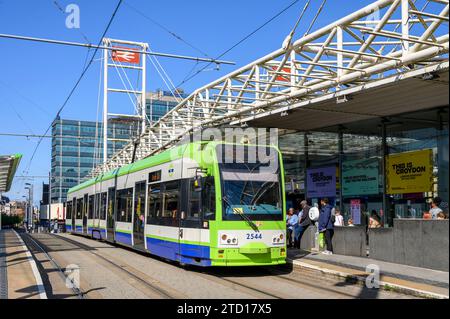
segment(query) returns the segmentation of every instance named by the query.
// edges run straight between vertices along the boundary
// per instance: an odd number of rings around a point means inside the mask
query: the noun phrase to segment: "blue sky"
[[[148,42],[153,51],[200,56],[199,52],[175,38],[131,9],[130,5],[167,28],[212,57],[217,56],[290,4],[294,0],[190,1],[159,1],[125,0],[116,17],[107,35],[112,38]],[[0,133],[43,134],[79,76],[85,63],[87,49],[4,39],[0,38],[0,108],[1,120]],[[86,42],[85,37],[92,43],[97,43],[116,5],[117,0],[57,0],[59,7],[63,8],[72,3],[79,5],[81,21],[80,29],[68,29],[65,25],[66,15],[58,9],[53,0],[0,0],[0,33],[38,37],[80,42]],[[189,92],[239,67],[279,48],[296,21],[306,1],[301,0],[286,12],[221,59],[236,61],[236,66],[222,66],[219,71],[209,70],[200,74],[182,87]],[[62,118],[86,120],[96,120],[100,61],[95,61],[63,112]],[[324,10],[314,27],[314,30],[369,4],[374,1],[328,0]],[[33,139],[0,136],[0,154],[22,153],[24,157],[16,175],[23,175],[37,141]],[[29,175],[48,175],[50,167],[51,144],[49,139],[44,139],[31,165]],[[159,58],[174,83],[180,83],[194,66],[196,62]],[[304,33],[322,0],[314,0],[298,29],[296,38]],[[147,90],[167,89],[150,64],[147,76]],[[16,178],[11,191],[7,195],[14,199],[20,199],[24,193],[24,179]],[[35,200],[40,198],[43,179],[35,179]]]

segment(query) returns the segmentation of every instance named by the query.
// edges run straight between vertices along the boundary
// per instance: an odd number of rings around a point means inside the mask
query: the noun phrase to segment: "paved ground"
[[[310,269],[316,269],[328,274],[341,274],[344,276],[351,276],[358,277],[363,279],[367,277],[367,267],[371,268],[376,267],[380,273],[380,281],[391,287],[406,290],[411,294],[422,295],[434,298],[448,298],[449,294],[449,273],[447,272],[392,263],[361,257],[338,255],[326,255],[319,253],[293,249],[288,251],[288,256],[290,260],[294,265]]]
[[[172,263],[105,243],[67,234],[22,234],[21,235],[36,257],[49,298],[202,298],[231,298],[235,299],[250,298],[310,298],[314,299],[333,298],[412,298],[402,294],[366,288],[353,283],[335,278],[325,278],[320,272],[308,270],[297,270],[291,266],[270,267],[208,268],[182,268]],[[66,278],[61,274],[69,268],[79,267],[80,291],[66,288]],[[76,281],[73,271],[70,277]]]
[[[39,299],[43,290],[42,284],[38,282],[32,267],[32,259],[23,243],[13,230],[8,229],[0,231],[0,282],[1,298],[8,299]]]

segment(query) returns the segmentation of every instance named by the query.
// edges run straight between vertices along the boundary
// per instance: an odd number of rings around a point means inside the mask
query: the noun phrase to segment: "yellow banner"
[[[388,194],[394,194],[417,193],[428,192],[432,191],[433,179],[433,154],[431,149],[426,150],[402,153],[389,155],[386,160],[387,188],[386,190]]]

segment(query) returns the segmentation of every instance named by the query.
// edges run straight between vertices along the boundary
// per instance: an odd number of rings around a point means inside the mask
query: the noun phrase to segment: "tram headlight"
[[[279,245],[280,244],[284,244],[285,240],[284,239],[285,237],[283,233],[276,235],[272,237],[272,240],[273,244]]]
[[[238,244],[238,240],[237,236],[229,234],[220,234],[219,236],[220,240],[220,244],[223,245],[236,245]]]

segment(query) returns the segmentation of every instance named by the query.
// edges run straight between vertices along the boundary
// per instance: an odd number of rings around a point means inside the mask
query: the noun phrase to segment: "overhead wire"
[[[124,0],[119,0],[113,12],[105,29],[91,58],[89,62],[81,74],[67,97],[64,102],[58,110],[57,115],[56,113],[55,119],[59,117],[61,113],[69,101],[90,67],[99,49],[100,44],[107,33],[123,1]],[[31,164],[38,149],[43,139],[41,137],[37,143],[36,147],[35,147],[29,162],[25,171],[27,175]],[[52,126],[51,122],[43,135],[46,135]]]
[[[244,42],[256,33],[276,19],[281,15],[292,7],[300,1],[301,0],[295,0],[290,4],[275,15],[269,19],[253,31],[248,34],[229,48],[222,53],[215,59],[213,60],[216,60],[222,57],[227,54],[242,43]],[[183,81],[179,84],[178,83],[177,88],[186,83],[195,77],[209,67],[214,62],[209,62],[208,64]]]
[[[131,9],[146,19],[159,27],[171,35],[178,40],[182,42],[196,51],[207,57],[210,57],[207,53],[192,44],[180,36],[163,25],[159,22],[158,22],[131,5],[126,1],[124,1],[124,4]]]

